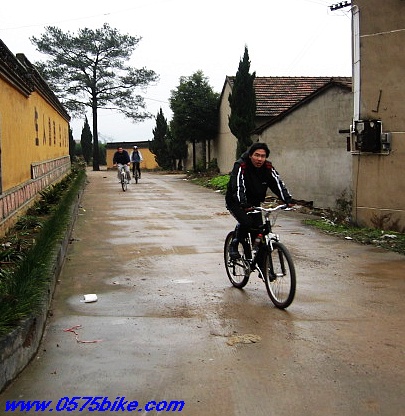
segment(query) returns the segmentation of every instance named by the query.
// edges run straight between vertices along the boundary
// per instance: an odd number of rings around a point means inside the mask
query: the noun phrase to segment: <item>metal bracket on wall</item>
[[[372,112],[377,113],[378,113],[381,100],[382,92],[381,88],[379,91],[379,95],[377,103],[377,105],[376,109],[372,110]]]

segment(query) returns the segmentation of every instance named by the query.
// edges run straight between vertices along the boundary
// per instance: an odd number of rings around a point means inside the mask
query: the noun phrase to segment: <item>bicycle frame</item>
[[[265,250],[266,252],[268,246],[270,250],[273,250],[273,242],[279,242],[280,238],[278,234],[272,232],[271,216],[274,212],[278,210],[287,208],[287,204],[283,204],[272,208],[254,207],[252,211],[247,214],[263,213],[264,221],[260,228],[264,229],[262,240],[259,245],[257,250],[252,259],[249,259],[251,271],[258,271],[261,279],[264,280],[263,274],[261,269],[257,267],[257,260],[260,254],[264,254]],[[251,233],[249,232],[247,238],[248,250],[252,255],[253,247]]]
[[[120,181],[122,188],[123,191],[126,192],[128,183],[127,176],[125,168],[125,165],[121,164],[118,164],[118,168],[120,173]]]
[[[242,255],[238,258],[232,259],[229,254],[229,249],[234,237],[234,231],[229,232],[225,240],[224,249],[224,258],[226,271],[229,279],[236,288],[241,289],[246,285],[252,272],[258,272],[258,277],[265,283],[268,294],[275,306],[281,309],[288,307],[292,302],[294,298],[296,285],[296,277],[294,264],[291,256],[288,250],[280,241],[279,235],[272,231],[271,213],[280,209],[286,209],[288,205],[280,205],[274,208],[269,208],[255,207],[250,213],[256,213],[261,212],[263,217],[263,224],[258,228],[259,234],[263,235],[257,247],[252,245],[252,238],[256,230],[251,230],[246,237],[244,241],[239,242]]]
[[[125,165],[119,164],[118,167],[120,174],[120,179],[125,178],[123,179],[127,179],[125,168]]]

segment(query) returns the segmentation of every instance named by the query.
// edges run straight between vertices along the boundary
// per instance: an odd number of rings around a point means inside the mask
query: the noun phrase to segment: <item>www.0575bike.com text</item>
[[[108,397],[96,396],[74,396],[72,397],[61,397],[54,406],[53,400],[47,401],[34,400],[32,401],[6,401],[5,406],[5,412],[25,412],[29,411],[40,412],[52,411],[59,412],[65,411],[72,412],[80,412],[84,411],[97,412],[138,412],[142,411],[149,412],[153,411],[160,412],[181,412],[185,406],[185,402],[176,400],[168,401],[161,401],[157,402],[152,400],[141,406],[137,400],[128,400],[123,396],[119,396],[112,400]]]

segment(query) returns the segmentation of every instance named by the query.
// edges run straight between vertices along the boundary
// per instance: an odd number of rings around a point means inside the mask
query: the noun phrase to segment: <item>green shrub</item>
[[[9,332],[23,319],[36,313],[41,307],[48,292],[51,279],[51,271],[53,264],[57,245],[63,237],[70,219],[71,207],[75,202],[79,191],[82,187],[86,176],[84,170],[73,170],[64,180],[65,186],[52,187],[52,191],[41,193],[41,196],[46,195],[46,200],[54,204],[58,201],[51,213],[33,240],[30,234],[31,246],[18,258],[14,258],[19,246],[11,246],[13,240],[9,235],[5,238],[8,242],[2,244],[0,258],[7,259],[13,263],[6,269],[2,269],[0,276],[0,336]],[[28,222],[27,218],[21,223],[35,225],[35,221],[31,217]],[[60,198],[55,198],[57,193]]]
[[[226,191],[226,188],[229,181],[229,175],[228,174],[224,175],[216,176],[208,181],[208,186],[221,191],[224,192]]]
[[[26,230],[31,229],[36,230],[42,228],[42,221],[38,219],[38,217],[34,215],[24,215],[19,218],[14,227],[14,229],[19,230]]]

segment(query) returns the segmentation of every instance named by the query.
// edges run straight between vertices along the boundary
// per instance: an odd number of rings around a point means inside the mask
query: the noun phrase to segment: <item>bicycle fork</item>
[[[270,274],[269,279],[272,282],[279,278],[283,277],[287,275],[287,270],[285,264],[285,259],[283,255],[282,251],[277,248],[274,248],[273,244],[271,239],[269,243],[268,250],[270,251],[269,260],[270,258],[269,271]],[[278,260],[278,272],[275,271],[275,268],[273,262],[273,258],[272,254],[276,249],[276,253]]]

